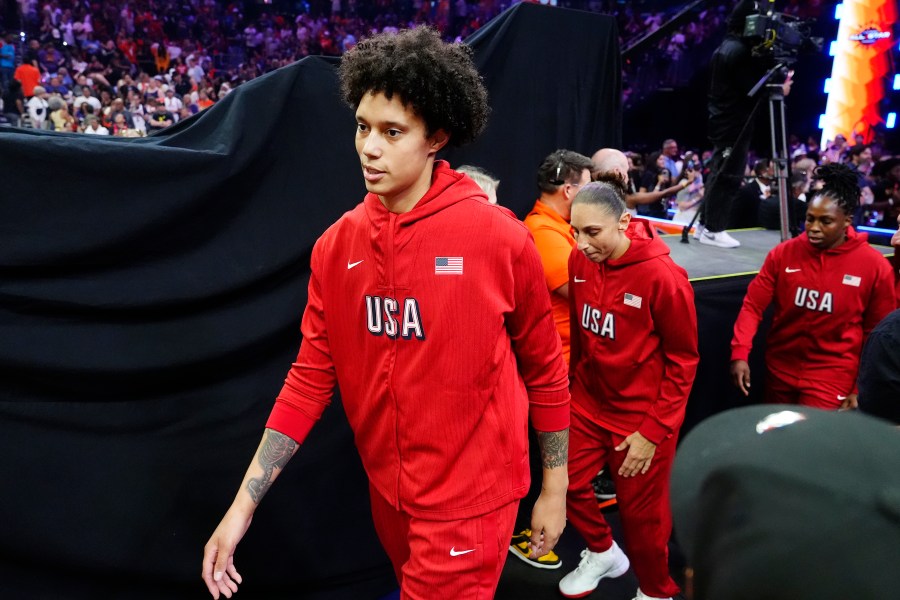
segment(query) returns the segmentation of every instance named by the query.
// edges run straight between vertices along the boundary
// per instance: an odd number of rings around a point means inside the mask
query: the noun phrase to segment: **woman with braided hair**
[[[766,341],[766,363],[768,372],[765,389],[765,402],[798,404],[828,409],[856,408],[856,381],[861,348],[869,333],[895,306],[893,276],[887,260],[867,244],[867,233],[857,233],[851,225],[852,217],[858,205],[860,192],[855,173],[846,165],[830,164],[817,168],[815,178],[820,185],[807,209],[804,233],[773,248],[767,256],[759,274],[750,284],[734,327],[730,369],[733,382],[745,395],[749,395],[750,379],[749,356],[753,339],[766,308],[774,302],[774,316]]]

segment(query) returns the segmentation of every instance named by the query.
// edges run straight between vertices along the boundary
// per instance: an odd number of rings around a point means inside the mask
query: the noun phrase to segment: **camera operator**
[[[772,57],[754,57],[750,42],[742,37],[746,17],[755,13],[754,2],[750,0],[741,0],[728,18],[728,31],[725,39],[715,52],[711,62],[711,77],[708,108],[709,112],[708,133],[714,148],[706,197],[703,203],[701,222],[703,230],[699,237],[700,243],[723,248],[736,248],[741,244],[726,232],[733,198],[737,195],[745,171],[753,124],[757,111],[759,96],[749,98],[748,93],[775,63]],[[783,91],[786,96],[790,90],[792,73],[788,72],[783,83]]]

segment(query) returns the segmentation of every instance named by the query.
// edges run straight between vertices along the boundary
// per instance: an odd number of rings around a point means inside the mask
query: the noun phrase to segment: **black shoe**
[[[592,485],[596,499],[600,501],[607,501],[616,498],[615,484],[605,469],[599,473],[592,481]]]

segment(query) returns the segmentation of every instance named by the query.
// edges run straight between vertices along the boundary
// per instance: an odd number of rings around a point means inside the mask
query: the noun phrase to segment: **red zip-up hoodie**
[[[575,248],[569,258],[569,292],[572,342],[571,361],[573,410],[610,431],[626,436],[636,431],[657,445],[680,428],[699,360],[697,324],[693,290],[683,269],[671,260],[668,247],[660,240],[651,224],[643,219],[632,219],[626,231],[632,243],[623,256],[596,264]]]
[[[539,257],[527,228],[505,209],[490,205],[477,185],[439,160],[435,165],[431,188],[408,214],[388,212],[374,193],[332,225],[314,245],[308,303],[302,322],[303,344],[266,425],[301,442],[329,402],[336,380],[363,464],[374,488],[395,507],[421,519],[452,520],[483,514],[524,496],[530,483],[527,432],[528,415],[538,431],[559,431],[569,426],[568,380]]]
[[[870,331],[895,307],[894,279],[889,262],[867,243],[868,236],[848,227],[846,241],[835,249],[821,250],[810,244],[806,233],[778,245],[769,252],[759,273],[750,284],[734,327],[731,360],[747,360],[764,310],[774,301],[773,323],[766,339],[766,364],[770,370],[788,373],[804,373],[807,379],[814,379],[813,371],[822,370],[822,377],[842,384],[847,393],[854,391],[861,348]]]

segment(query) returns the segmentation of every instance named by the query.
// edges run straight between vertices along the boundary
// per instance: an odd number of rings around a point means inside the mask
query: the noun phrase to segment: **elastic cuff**
[[[266,423],[266,427],[277,431],[289,437],[299,444],[302,444],[308,434],[316,422],[316,421],[285,402],[277,401],[274,406]]]
[[[646,417],[638,428],[638,432],[644,437],[655,445],[659,445],[663,441],[671,434],[671,430],[650,417]]]
[[[739,360],[748,361],[750,352],[750,349],[745,347],[733,347],[731,353],[731,361]]]
[[[570,412],[569,401],[562,405],[552,406],[538,405],[532,404],[530,407],[530,417],[532,425],[536,431],[543,432],[552,432],[561,431],[568,428],[570,424]]]

